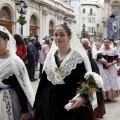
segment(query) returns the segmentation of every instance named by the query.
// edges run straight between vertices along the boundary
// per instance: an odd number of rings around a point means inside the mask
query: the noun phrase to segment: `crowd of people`
[[[0,112],[0,120],[96,120],[96,118],[102,118],[106,112],[105,107],[105,102],[108,102],[119,96],[120,86],[120,66],[119,45],[119,41],[114,44],[111,42],[109,38],[105,38],[102,42],[95,42],[93,39],[83,38],[80,41],[77,37],[73,29],[64,24],[60,24],[55,27],[54,35],[53,37],[47,36],[43,39],[44,41],[42,45],[40,44],[38,35],[30,36],[25,42],[21,34],[16,34],[12,36],[6,28],[0,25]],[[87,94],[85,93],[76,98],[73,97],[76,96],[76,89],[80,86],[82,82],[87,82],[84,76],[86,72],[94,72],[100,75],[103,81],[103,87],[99,89],[96,93],[97,101],[97,106],[94,110]],[[30,82],[36,81],[35,74],[35,69],[38,69],[40,74],[39,75],[40,80],[37,91],[35,96]],[[67,110],[65,109],[65,105],[69,102],[75,103]]]
[[[38,42],[39,37],[38,35],[34,35],[26,38],[27,39],[23,39],[22,35],[18,34],[16,34],[15,33],[14,38],[16,42],[16,46],[17,50],[16,52],[17,56],[18,56],[22,59],[25,64],[28,71],[28,73],[30,80],[31,81],[33,82],[37,80],[38,79],[34,78],[35,74],[35,70],[39,70],[40,72],[39,78],[41,78],[42,74],[43,63],[44,63],[46,56],[49,51],[50,47],[51,39],[49,36],[45,37],[44,40],[43,44],[41,45],[39,41]]]

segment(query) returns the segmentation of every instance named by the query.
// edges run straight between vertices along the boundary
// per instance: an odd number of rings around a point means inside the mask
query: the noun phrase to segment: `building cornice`
[[[81,4],[81,6],[89,5],[90,6],[97,6],[95,7],[100,8],[99,5],[94,4],[90,4],[86,3],[87,4],[83,3],[85,4]]]
[[[53,2],[53,4],[47,2],[46,0],[33,0],[41,5],[43,5],[48,7],[54,10],[54,11],[58,11],[65,14],[65,15],[68,15],[68,16],[75,17],[73,13],[67,12],[66,11],[71,11],[71,12],[74,12],[73,8],[69,6],[68,8],[68,5],[63,5],[63,3],[57,0],[51,0],[51,2]],[[60,5],[66,9],[66,11],[63,10],[61,9],[59,7],[57,7],[57,5]],[[53,4],[55,4],[53,5]],[[57,5],[56,4],[57,4]]]

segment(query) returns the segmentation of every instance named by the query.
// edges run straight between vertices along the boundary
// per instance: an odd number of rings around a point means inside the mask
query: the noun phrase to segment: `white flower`
[[[84,76],[85,79],[87,80],[89,77],[90,74],[91,76],[92,72],[87,72]]]
[[[96,53],[97,55],[103,53],[100,51],[96,51]]]
[[[102,88],[103,84],[103,80],[102,80],[101,76],[94,72],[87,72],[84,77],[87,81],[89,77],[89,75],[92,75],[94,79],[96,84],[97,84],[98,88]]]
[[[103,81],[100,75],[94,72],[93,71],[93,75],[95,82],[98,86],[100,89],[103,85]]]

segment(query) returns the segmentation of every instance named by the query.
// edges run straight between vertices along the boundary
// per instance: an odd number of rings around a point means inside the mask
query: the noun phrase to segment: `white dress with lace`
[[[9,92],[9,89],[5,90],[0,90],[0,119],[3,120],[13,120],[13,114],[11,100]],[[0,67],[1,65],[2,64],[6,64],[7,60],[8,59],[0,59]],[[0,82],[0,88],[4,88],[6,86],[8,85],[3,84],[1,79]],[[10,74],[12,75],[13,74],[12,70]],[[1,77],[3,75],[0,75],[0,79]]]
[[[98,68],[99,66],[100,72],[100,74],[103,80],[103,86],[102,90],[104,91],[108,91],[112,89],[114,90],[118,90],[117,79],[117,73],[115,65],[112,65],[110,68],[106,69],[103,68],[103,64],[99,63]],[[118,55],[116,49],[112,48],[111,49],[109,53],[107,54],[105,53],[104,48],[101,48],[100,50],[103,56],[104,55],[113,56]]]
[[[116,67],[116,69],[118,72],[117,78],[118,88],[120,91],[120,66],[115,65]]]
[[[21,60],[22,59],[18,58],[15,54],[15,56],[11,56],[5,59],[0,59],[0,88],[3,88],[9,85],[5,85],[2,81],[5,79],[7,79],[14,74],[16,77],[21,87],[26,95],[31,106],[33,105],[34,99],[34,93],[33,93],[31,84],[28,76],[27,71],[24,64]],[[6,90],[0,90],[0,120],[14,120],[14,118],[11,98],[10,94],[9,89],[4,89]]]

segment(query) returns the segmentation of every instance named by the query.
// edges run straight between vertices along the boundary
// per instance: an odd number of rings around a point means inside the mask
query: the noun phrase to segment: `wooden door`
[[[32,26],[31,24],[30,29],[30,36],[38,35],[37,34],[37,27],[36,26]]]
[[[1,26],[5,26],[12,35],[12,22],[11,21],[1,20],[0,19],[0,24]]]
[[[54,30],[53,29],[49,29],[49,35],[52,37],[54,33]]]

